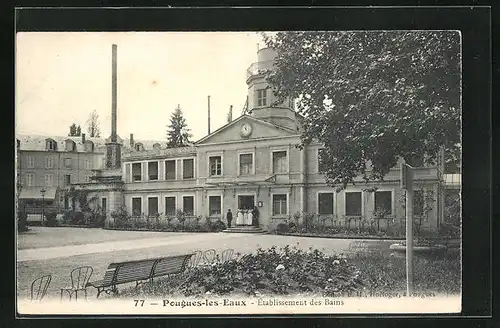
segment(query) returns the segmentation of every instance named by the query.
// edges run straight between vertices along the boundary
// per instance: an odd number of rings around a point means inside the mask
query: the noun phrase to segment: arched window
[[[67,139],[66,142],[66,151],[68,151],[72,152],[76,151],[76,144],[73,140],[69,139]]]
[[[144,149],[144,148],[143,144],[139,142],[140,143],[136,143],[135,146],[135,150],[138,151],[143,151]]]
[[[49,138],[47,139],[46,140],[46,150],[56,151],[57,149],[57,142],[54,140]]]
[[[88,152],[94,152],[94,143],[92,141],[88,140],[86,140],[84,144],[85,151]]]

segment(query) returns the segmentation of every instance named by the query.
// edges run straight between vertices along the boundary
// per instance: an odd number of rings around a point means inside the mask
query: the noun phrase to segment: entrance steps
[[[223,232],[230,233],[254,233],[252,234],[259,233],[264,233],[268,232],[259,227],[251,226],[237,226],[235,227],[228,228],[224,230],[223,231]]]

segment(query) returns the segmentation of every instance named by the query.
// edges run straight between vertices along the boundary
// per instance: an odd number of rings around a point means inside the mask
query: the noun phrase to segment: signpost
[[[406,264],[407,286],[407,296],[411,295],[413,291],[413,235],[412,231],[413,213],[413,167],[410,166],[402,162],[401,167],[401,188],[406,190]]]

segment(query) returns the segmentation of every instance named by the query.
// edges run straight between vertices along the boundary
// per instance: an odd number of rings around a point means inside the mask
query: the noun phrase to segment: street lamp
[[[43,188],[40,191],[40,192],[42,196],[42,213],[41,222],[41,226],[43,226],[44,216],[44,197],[46,190],[47,189]]]

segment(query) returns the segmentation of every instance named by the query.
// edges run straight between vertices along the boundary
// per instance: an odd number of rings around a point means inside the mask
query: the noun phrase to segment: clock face
[[[252,128],[250,124],[246,123],[244,123],[241,127],[241,131],[240,131],[242,136],[244,137],[248,137],[251,133],[252,132]]]

